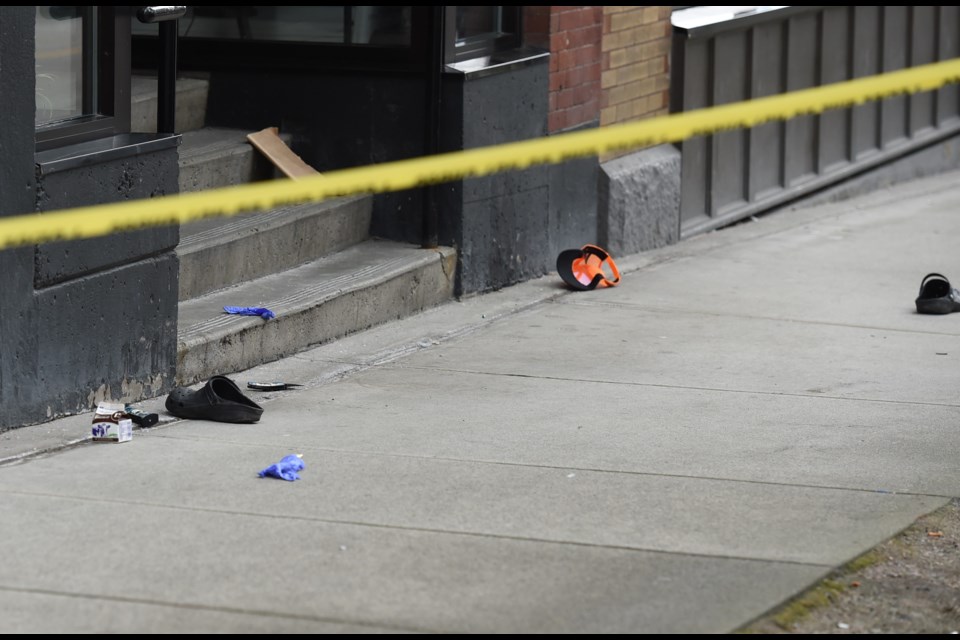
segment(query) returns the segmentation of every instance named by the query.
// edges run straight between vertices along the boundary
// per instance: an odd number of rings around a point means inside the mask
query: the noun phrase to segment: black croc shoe
[[[946,277],[937,273],[929,273],[922,281],[919,294],[916,303],[917,312],[923,314],[945,314],[960,311],[960,291],[952,287]]]
[[[181,418],[198,419],[234,423],[253,423],[259,420],[263,411],[262,407],[243,395],[238,386],[226,376],[212,376],[203,387],[195,391],[182,387],[175,388],[167,397],[164,407],[173,415]]]

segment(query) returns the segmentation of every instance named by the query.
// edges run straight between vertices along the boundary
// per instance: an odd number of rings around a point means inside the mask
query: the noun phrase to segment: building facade
[[[278,177],[276,169],[249,147],[244,135],[272,127],[295,153],[320,172],[602,127],[914,66],[960,55],[960,16],[956,7],[734,7],[602,6],[309,6],[77,7],[0,7],[0,217],[168,195]],[[373,196],[358,196],[179,228],[158,227],[84,241],[55,242],[0,251],[0,431],[92,409],[101,400],[136,402],[216,373],[228,374],[448,300],[494,290],[552,272],[558,251],[596,242],[618,257],[672,244],[896,164],[902,178],[956,166],[954,142],[960,107],[956,86],[938,91],[666,145]],[[272,299],[283,312],[267,325],[222,316],[225,291],[248,296],[243,287],[259,281],[261,290],[300,287]]]

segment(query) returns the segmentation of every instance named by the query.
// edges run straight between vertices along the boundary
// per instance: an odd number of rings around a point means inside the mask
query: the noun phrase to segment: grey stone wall
[[[598,197],[599,243],[614,257],[632,254],[678,242],[680,226],[680,153],[671,145],[662,145],[637,152],[602,164]]]

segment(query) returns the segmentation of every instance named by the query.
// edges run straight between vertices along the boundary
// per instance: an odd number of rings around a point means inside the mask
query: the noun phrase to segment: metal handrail
[[[175,133],[175,105],[176,85],[178,20],[185,15],[188,6],[145,6],[138,9],[137,16],[141,22],[149,24],[157,23],[159,27],[160,55],[158,70],[158,90],[157,133]]]

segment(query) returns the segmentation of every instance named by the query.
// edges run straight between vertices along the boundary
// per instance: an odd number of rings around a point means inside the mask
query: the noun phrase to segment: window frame
[[[411,37],[409,45],[394,45],[346,44],[315,42],[248,40],[192,37],[178,39],[178,68],[182,71],[201,71],[246,69],[384,72],[406,72],[421,73],[427,56],[429,39],[427,31],[430,6],[411,6]],[[137,34],[133,36],[133,69],[155,69],[158,65],[156,36]]]
[[[519,49],[523,44],[523,6],[500,6],[503,31],[498,34],[487,33],[468,37],[460,47],[457,46],[456,18],[457,6],[446,6],[444,20],[444,64],[452,64],[478,58],[495,55],[502,52]]]
[[[41,151],[130,132],[131,120],[130,90],[131,20],[130,6],[96,6],[95,20],[85,19],[83,26],[83,49],[82,72],[84,76],[82,103],[84,112],[94,112],[94,103],[99,112],[66,120],[40,125],[35,128],[36,151]],[[89,45],[94,39],[96,33],[95,50]]]

